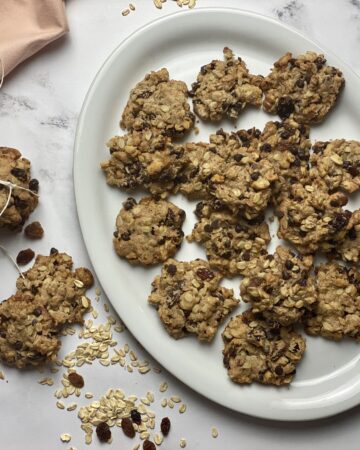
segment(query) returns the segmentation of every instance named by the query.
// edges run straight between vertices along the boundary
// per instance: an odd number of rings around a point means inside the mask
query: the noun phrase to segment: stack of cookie
[[[324,56],[311,52],[295,57],[289,52],[278,60],[267,76],[251,75],[244,61],[225,47],[223,60],[215,60],[202,67],[189,92],[183,82],[170,80],[166,68],[150,73],[132,90],[120,122],[127,134],[109,139],[110,159],[101,164],[108,184],[130,192],[141,187],[152,195],[137,202],[132,198],[127,199],[117,218],[114,245],[116,252],[131,263],[144,265],[164,263],[161,273],[153,282],[149,302],[157,308],[160,319],[170,335],[177,339],[189,333],[195,334],[200,340],[211,341],[221,323],[238,304],[233,291],[219,286],[222,277],[243,276],[240,288],[242,300],[252,306],[246,312],[231,319],[224,331],[224,363],[232,380],[239,383],[259,382],[278,385],[290,383],[305,349],[305,339],[293,328],[301,323],[307,333],[337,340],[346,335],[360,340],[360,275],[355,266],[360,260],[360,212],[344,210],[348,196],[360,188],[360,142],[341,139],[311,144],[309,126],[323,121],[333,107],[344,84],[344,78],[339,70],[326,64]],[[231,132],[219,130],[205,142],[181,143],[177,140],[194,127],[194,118],[187,101],[187,95],[193,98],[194,113],[204,121],[236,120],[247,105],[278,115],[280,120],[267,122],[263,130],[255,128]],[[195,211],[198,221],[187,240],[204,246],[208,261],[181,262],[173,258],[183,239],[182,226],[186,213],[165,199],[175,193],[200,200]],[[293,249],[280,245],[272,256],[266,249],[271,239],[264,214],[269,207],[273,207],[279,220],[278,237],[288,242]],[[314,268],[314,257],[318,251],[332,260]],[[351,268],[334,262],[335,258],[351,264]]]

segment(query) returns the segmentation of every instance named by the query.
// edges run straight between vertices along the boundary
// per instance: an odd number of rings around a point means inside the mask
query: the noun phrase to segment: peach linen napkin
[[[0,57],[2,61],[5,76],[20,63],[37,52],[49,43],[60,37],[68,31],[65,9],[65,5],[63,0],[0,0]]]

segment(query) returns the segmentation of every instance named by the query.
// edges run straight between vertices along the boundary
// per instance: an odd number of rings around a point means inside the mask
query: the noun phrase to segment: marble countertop
[[[168,1],[162,10],[155,9],[151,0],[133,0],[137,9],[125,18],[120,13],[129,4],[123,0],[67,0],[67,8],[70,31],[69,35],[52,44],[30,60],[24,63],[8,76],[0,92],[0,145],[19,148],[33,163],[33,175],[41,181],[41,203],[32,216],[32,220],[40,220],[45,230],[44,239],[29,244],[22,235],[0,234],[0,242],[15,256],[20,250],[30,246],[38,253],[47,254],[52,246],[71,253],[77,266],[90,266],[77,218],[73,189],[72,168],[74,136],[77,120],[84,97],[92,80],[103,61],[122,39],[137,28],[162,15],[179,9],[174,2]],[[163,395],[159,393],[159,384],[165,380],[170,386],[167,395],[179,395],[187,405],[186,413],[180,415],[176,409],[163,411],[158,401],[153,408],[159,418],[168,414],[173,424],[173,431],[161,449],[179,449],[179,438],[186,437],[188,449],[255,449],[280,450],[289,448],[326,450],[344,448],[348,450],[358,448],[360,411],[359,407],[335,417],[307,423],[283,423],[260,420],[232,412],[201,397],[178,381],[163,369],[161,373],[151,372],[143,376],[113,367],[105,368],[97,364],[81,368],[89,390],[98,398],[110,387],[120,387],[128,394],[144,395],[147,391],[153,391],[159,400]],[[51,375],[55,381],[53,386],[38,385],[39,379],[50,374],[31,371],[22,373],[6,367],[0,367],[5,372],[5,380],[0,380],[1,415],[0,420],[1,442],[0,447],[7,450],[34,449],[105,448],[94,437],[92,446],[86,447],[76,411],[69,412],[56,409],[54,392],[59,386],[63,370]],[[268,15],[294,26],[338,55],[360,74],[360,0],[354,0],[241,0],[198,0],[198,6],[234,6]],[[13,294],[17,274],[4,257],[0,254],[0,273],[1,299]],[[121,347],[126,343],[143,359],[147,359],[156,365],[126,330],[115,337]],[[121,431],[114,430],[114,443],[108,448],[131,449],[136,443],[122,437]],[[61,356],[73,349],[78,343],[76,336],[69,336],[64,339]],[[62,444],[59,435],[66,432],[72,435],[71,443]],[[219,431],[218,439],[211,438],[211,426],[216,426]],[[106,319],[106,313],[99,305],[99,324]],[[74,401],[81,405],[89,402],[82,396],[79,400],[67,399],[66,404]],[[107,302],[103,295],[100,302]]]

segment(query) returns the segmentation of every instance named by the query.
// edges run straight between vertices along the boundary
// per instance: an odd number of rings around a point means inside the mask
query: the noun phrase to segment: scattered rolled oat
[[[66,409],[68,410],[66,411],[72,411],[76,409],[77,408],[77,404],[75,403],[70,403]]]
[[[168,383],[166,382],[164,382],[160,384],[159,391],[162,392],[166,392],[166,391],[168,388]]]
[[[122,15],[125,16],[126,16],[130,13],[130,9],[126,9],[122,11]]]
[[[52,386],[54,383],[53,379],[46,377],[48,378],[44,378],[38,381],[39,384],[44,385]]]
[[[180,405],[179,409],[179,413],[181,414],[185,413],[187,408],[186,403],[185,405],[184,403]]]
[[[211,434],[213,438],[217,438],[219,434],[217,429],[216,427],[212,427],[211,432]]]
[[[62,442],[66,442],[67,443],[71,441],[71,437],[72,437],[71,435],[67,433],[62,433],[64,434],[61,434],[60,438]]]
[[[57,400],[56,405],[59,409],[65,409],[65,406],[63,402],[62,401],[58,401]]]
[[[187,442],[185,438],[181,438],[179,444],[181,448],[185,448],[187,444]]]

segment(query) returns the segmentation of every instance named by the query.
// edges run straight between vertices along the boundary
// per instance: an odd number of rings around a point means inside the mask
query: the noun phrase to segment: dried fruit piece
[[[97,425],[96,429],[96,433],[98,437],[98,439],[102,442],[106,442],[110,440],[111,436],[111,431],[107,423],[105,422],[101,422]]]
[[[40,223],[41,222],[36,221],[26,226],[24,232],[27,238],[32,239],[39,239],[43,237],[44,233],[44,231]]]
[[[141,414],[136,410],[132,410],[131,413],[131,418],[133,422],[139,425],[140,425],[142,420],[141,418]]]
[[[132,422],[131,419],[127,418],[123,418],[121,422],[121,426],[123,431],[126,436],[130,438],[134,438],[135,434],[135,430]]]
[[[28,248],[19,252],[16,259],[17,264],[21,265],[25,265],[29,263],[34,257],[35,255],[34,251],[32,249]]]
[[[143,444],[143,450],[156,450],[156,447],[154,443],[148,440],[145,440]]]
[[[84,381],[83,377],[79,374],[75,372],[71,372],[73,373],[69,373],[68,378],[69,382],[75,387],[78,388],[83,388],[84,386]]]
[[[164,436],[167,436],[170,430],[171,424],[170,419],[167,417],[166,417],[162,419],[160,427],[162,432]]]

